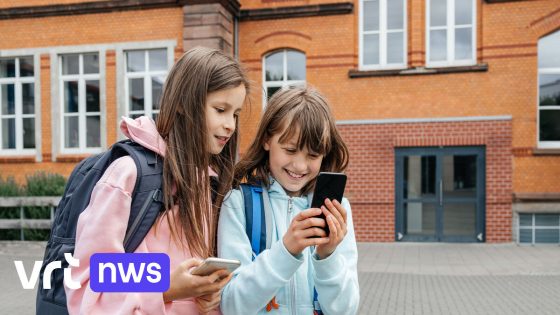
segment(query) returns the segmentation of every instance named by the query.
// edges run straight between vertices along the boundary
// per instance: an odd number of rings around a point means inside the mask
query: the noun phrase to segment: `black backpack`
[[[64,286],[63,287],[64,270],[68,265],[63,253],[74,253],[77,222],[80,215],[89,204],[92,190],[110,164],[117,159],[129,155],[134,161],[137,168],[137,177],[132,197],[131,211],[124,241],[125,252],[132,253],[140,244],[156,220],[162,208],[163,202],[162,185],[163,163],[162,158],[155,153],[130,140],[125,140],[116,143],[106,152],[88,158],[79,163],[72,172],[67,183],[63,196],[56,210],[39,277],[39,283],[36,302],[36,313],[42,315],[49,314],[68,314]],[[54,261],[61,261],[62,268],[55,269],[51,276],[51,289],[43,289],[43,276],[46,265]]]

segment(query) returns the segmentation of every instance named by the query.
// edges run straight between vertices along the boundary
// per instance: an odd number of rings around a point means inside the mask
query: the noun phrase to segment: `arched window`
[[[285,86],[305,85],[306,79],[306,57],[304,53],[298,51],[284,49],[286,50],[276,51],[264,57],[263,61],[264,65],[263,81],[264,83],[265,97],[263,104],[278,90]]]
[[[560,57],[560,30],[540,39],[538,43],[538,53],[539,74],[538,76],[539,88],[538,115],[539,113],[538,126],[538,133],[539,147],[552,147],[556,148],[560,147]]]

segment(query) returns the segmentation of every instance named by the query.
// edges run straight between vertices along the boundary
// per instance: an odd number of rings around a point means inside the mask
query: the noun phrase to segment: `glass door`
[[[446,148],[418,148],[396,149],[396,240],[465,242],[484,241],[484,208],[485,204],[484,165],[484,147],[450,147]]]

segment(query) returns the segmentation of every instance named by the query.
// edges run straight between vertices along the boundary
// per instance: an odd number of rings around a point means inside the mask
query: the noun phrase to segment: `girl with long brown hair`
[[[170,259],[170,288],[164,293],[94,293],[89,287],[89,257],[96,252],[113,253],[124,253],[123,242],[131,209],[131,197],[138,172],[135,164],[130,156],[119,158],[110,165],[93,190],[90,203],[78,220],[74,257],[80,259],[80,266],[72,269],[72,279],[79,279],[82,287],[76,290],[66,288],[68,310],[73,314],[196,314],[216,311],[220,301],[220,291],[230,279],[224,269],[207,276],[195,276],[188,271],[201,263],[201,259],[215,255],[216,231],[219,205],[224,194],[230,188],[238,138],[238,116],[249,90],[249,82],[240,65],[232,58],[216,50],[198,47],[188,51],[172,66],[165,83],[156,124],[151,118],[143,116],[134,120],[124,117],[120,126],[122,132],[133,141],[158,154],[157,163],[163,163],[163,211],[134,253],[166,253]],[[218,176],[217,185],[211,185],[211,176]],[[217,198],[212,202],[211,191]]]

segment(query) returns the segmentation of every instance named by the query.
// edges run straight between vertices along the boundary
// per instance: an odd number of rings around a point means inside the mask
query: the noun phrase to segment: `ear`
[[[263,149],[266,151],[270,151],[270,138],[268,138],[268,140],[267,138],[263,144]]]

